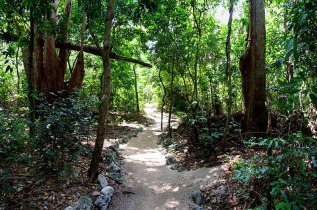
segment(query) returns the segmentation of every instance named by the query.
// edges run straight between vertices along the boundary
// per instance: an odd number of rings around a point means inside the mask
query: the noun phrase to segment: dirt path
[[[180,172],[171,169],[166,164],[165,156],[158,150],[157,139],[157,135],[160,134],[160,116],[151,105],[147,105],[145,110],[148,116],[156,122],[152,125],[144,128],[143,132],[140,132],[136,138],[132,138],[128,144],[120,145],[120,153],[124,156],[123,171],[126,175],[124,177],[125,182],[123,187],[119,189],[115,189],[115,193],[112,200],[112,203],[109,209],[122,210],[145,210],[178,209],[193,209],[193,203],[191,197],[191,192],[198,189],[199,187],[218,180],[223,171],[221,167],[207,168],[202,168],[195,170]]]

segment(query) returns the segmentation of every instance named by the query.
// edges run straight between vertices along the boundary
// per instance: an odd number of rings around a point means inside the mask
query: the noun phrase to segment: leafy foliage
[[[255,144],[256,145],[274,149],[274,155],[265,157],[263,156],[256,156],[249,160],[237,162],[235,168],[236,178],[243,180],[246,184],[259,183],[250,180],[259,179],[262,184],[267,182],[269,176],[271,181],[268,183],[273,188],[270,192],[273,198],[275,207],[277,209],[294,209],[313,208],[316,204],[316,190],[314,186],[317,175],[317,166],[315,158],[317,154],[317,150],[315,140],[310,137],[303,137],[301,133],[295,133],[286,140],[279,138],[265,139],[260,142]],[[260,187],[260,193],[265,193],[266,188]],[[257,188],[261,186],[253,186]]]
[[[61,162],[74,159],[79,156],[81,151],[84,149],[81,142],[91,137],[90,130],[92,126],[92,113],[88,110],[86,105],[77,99],[76,94],[66,97],[60,97],[51,104],[48,103],[44,100],[38,107],[39,119],[37,123],[37,132],[38,136],[33,140],[32,145],[33,149],[41,155],[43,166],[53,170],[56,166],[56,164],[60,165]]]

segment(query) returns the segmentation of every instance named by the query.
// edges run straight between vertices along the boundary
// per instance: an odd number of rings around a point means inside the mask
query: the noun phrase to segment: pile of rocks
[[[138,132],[142,132],[144,128],[140,127],[139,128],[135,128],[131,133],[126,135],[119,139],[115,141],[115,143],[107,148],[107,150],[104,154],[105,158],[105,162],[108,166],[107,170],[108,172],[107,176],[114,181],[119,184],[123,184],[123,179],[121,174],[121,170],[122,170],[119,164],[115,162],[116,157],[117,155],[117,151],[119,147],[119,145],[123,143],[127,143],[131,138],[136,137],[137,137]]]
[[[142,132],[143,128],[140,127],[135,129],[130,133],[115,141],[113,145],[109,146],[104,154],[105,158],[105,163],[108,165],[107,172],[108,170],[107,177],[115,181],[116,183],[121,184],[123,183],[123,179],[121,173],[121,168],[119,164],[115,162],[119,145],[123,143],[127,143],[132,137],[137,137],[138,132]],[[98,196],[94,203],[98,208],[102,210],[106,210],[109,205],[114,191],[113,187],[109,186],[106,178],[104,174],[99,174],[97,179],[101,188],[100,193],[97,193]],[[92,199],[86,196],[81,196],[72,206],[68,206],[65,210],[90,210],[94,208],[93,204]]]

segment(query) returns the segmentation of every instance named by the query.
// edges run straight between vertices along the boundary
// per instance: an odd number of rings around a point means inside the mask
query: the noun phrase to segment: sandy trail
[[[160,133],[160,115],[151,105],[147,104],[145,110],[148,116],[156,122],[152,126],[146,127],[139,133],[137,137],[131,139],[128,144],[120,145],[120,153],[124,156],[123,166],[124,182],[123,187],[116,189],[109,209],[122,210],[144,210],[181,209],[193,209],[193,203],[191,197],[191,192],[206,184],[210,184],[219,179],[223,171],[222,167],[202,168],[195,170],[180,172],[171,169],[166,164],[165,156],[158,150],[157,137]],[[165,114],[164,119],[168,118]]]

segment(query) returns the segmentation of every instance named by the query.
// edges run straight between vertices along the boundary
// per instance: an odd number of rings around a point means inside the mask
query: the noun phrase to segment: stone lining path
[[[202,168],[195,170],[180,172],[176,170],[171,170],[166,164],[165,156],[159,151],[157,143],[157,137],[160,133],[160,114],[156,112],[153,106],[147,104],[145,110],[148,116],[154,120],[154,124],[145,128],[138,135],[138,137],[133,138],[126,144],[120,145],[120,153],[124,156],[123,167],[124,181],[123,186],[115,190],[109,209],[120,210],[147,210],[178,209],[193,209],[194,204],[191,198],[192,191],[197,190],[201,186],[215,182],[219,180],[223,171],[222,166],[211,168]]]

